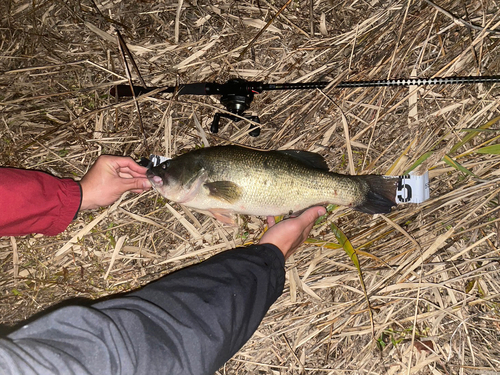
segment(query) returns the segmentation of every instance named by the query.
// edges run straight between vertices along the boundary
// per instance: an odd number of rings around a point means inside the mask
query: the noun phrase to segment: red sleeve
[[[81,192],[80,185],[71,179],[60,179],[43,172],[10,168],[0,168],[0,236],[15,236],[33,233],[40,233],[46,235],[55,235],[65,230],[78,211],[81,203]]]

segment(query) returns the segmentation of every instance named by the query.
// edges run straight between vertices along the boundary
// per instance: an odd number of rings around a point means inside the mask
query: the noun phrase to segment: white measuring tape
[[[418,176],[411,173],[403,176],[399,176],[399,179],[396,194],[396,203],[422,203],[430,198],[429,177],[428,171],[421,175]]]

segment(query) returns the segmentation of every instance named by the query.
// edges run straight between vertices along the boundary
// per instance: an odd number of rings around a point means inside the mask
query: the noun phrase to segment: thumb
[[[315,206],[310,208],[305,211],[298,217],[303,225],[307,226],[310,224],[315,222],[318,218],[326,213],[326,209],[323,207],[319,206]]]

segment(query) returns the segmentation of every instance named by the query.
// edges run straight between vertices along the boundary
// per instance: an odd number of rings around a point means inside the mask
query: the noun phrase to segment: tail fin
[[[396,205],[396,192],[398,180],[398,177],[393,177],[378,175],[361,175],[356,176],[361,182],[366,184],[368,188],[364,201],[360,204],[354,207],[355,210],[370,214],[385,213],[391,212],[391,208]]]

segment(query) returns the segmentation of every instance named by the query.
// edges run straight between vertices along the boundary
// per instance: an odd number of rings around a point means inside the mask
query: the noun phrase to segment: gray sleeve
[[[38,319],[0,340],[0,373],[8,374],[212,374],[239,350],[255,331],[272,303],[281,295],[284,283],[284,257],[274,245],[257,245],[227,251],[219,254],[202,263],[181,270],[166,276],[137,291],[88,306],[70,306],[61,308]]]

